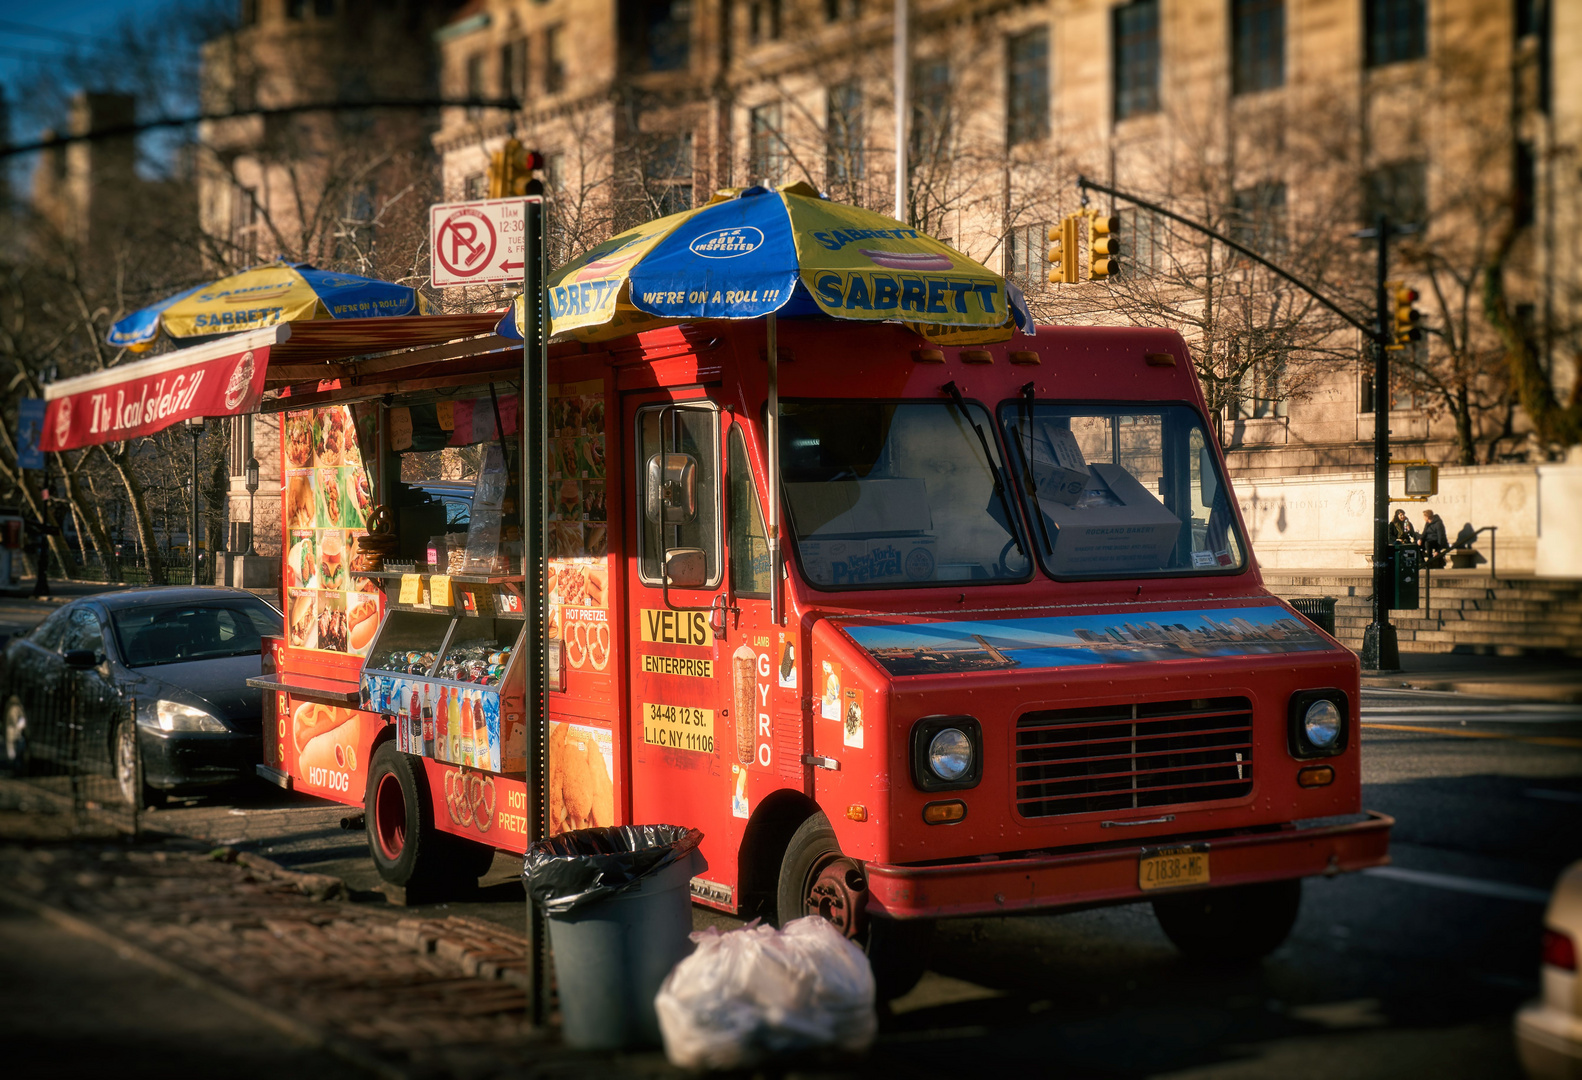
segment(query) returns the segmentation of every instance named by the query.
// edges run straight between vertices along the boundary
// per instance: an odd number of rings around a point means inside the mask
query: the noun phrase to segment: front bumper
[[[1388,846],[1393,817],[1369,811],[1363,820],[1201,840],[1151,838],[1147,845],[1132,843],[1076,852],[919,866],[866,864],[870,911],[894,918],[930,918],[1038,911],[1145,900],[1157,894],[1138,887],[1139,859],[1144,851],[1186,842],[1202,843],[1211,854],[1209,888],[1353,871],[1389,863]]]
[[[261,760],[261,737],[256,734],[229,732],[166,732],[139,725],[138,729],[145,783],[160,790],[185,790],[228,784],[254,775],[254,764]]]

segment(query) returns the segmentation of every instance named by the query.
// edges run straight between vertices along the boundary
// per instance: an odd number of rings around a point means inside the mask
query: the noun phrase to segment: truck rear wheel
[[[426,775],[389,740],[375,749],[365,801],[365,822],[370,854],[382,879],[407,890],[409,899],[428,899],[439,896],[448,886],[454,888],[462,879],[456,871],[456,846],[434,827]]]
[[[1162,930],[1183,954],[1198,962],[1247,963],[1263,958],[1286,940],[1296,920],[1300,907],[1302,880],[1298,879],[1210,889],[1156,897],[1151,901]]]
[[[924,920],[895,920],[868,916],[866,911],[867,895],[866,877],[859,863],[841,854],[838,841],[826,815],[821,812],[807,818],[791,837],[783,858],[778,882],[777,909],[779,926],[806,915],[819,915],[832,923],[866,952],[875,978],[877,1000],[886,1001],[899,997],[916,985],[926,969],[933,922]]]

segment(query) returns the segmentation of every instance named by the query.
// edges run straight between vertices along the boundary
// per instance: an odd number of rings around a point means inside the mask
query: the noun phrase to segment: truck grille
[[[1022,715],[1016,723],[1016,802],[1021,816],[1030,818],[1164,806],[1239,797],[1249,793],[1252,785],[1252,713],[1250,700],[1239,696],[1039,711]]]

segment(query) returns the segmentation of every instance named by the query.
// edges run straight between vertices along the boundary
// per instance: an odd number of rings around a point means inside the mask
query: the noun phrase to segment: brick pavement
[[[223,848],[205,852],[191,839],[136,845],[110,839],[62,843],[39,836],[28,815],[0,812],[0,863],[0,898],[60,912],[323,1035],[325,1044],[363,1067],[389,1076],[675,1076],[660,1054],[591,1055],[565,1050],[551,1035],[534,1031],[526,1020],[523,938],[501,927],[466,917],[415,918],[346,900],[336,878],[287,871],[260,857]]]

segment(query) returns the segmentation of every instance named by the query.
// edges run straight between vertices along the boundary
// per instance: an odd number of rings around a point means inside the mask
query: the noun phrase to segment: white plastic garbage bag
[[[872,972],[864,953],[823,918],[812,915],[789,922],[783,930],[755,924],[725,934],[713,927],[690,934],[697,950],[676,965],[654,999],[668,1059],[677,1066],[694,1069],[748,1067],[777,1053],[805,1048],[833,1046],[852,1051],[866,1050],[876,1034],[875,985]]]

